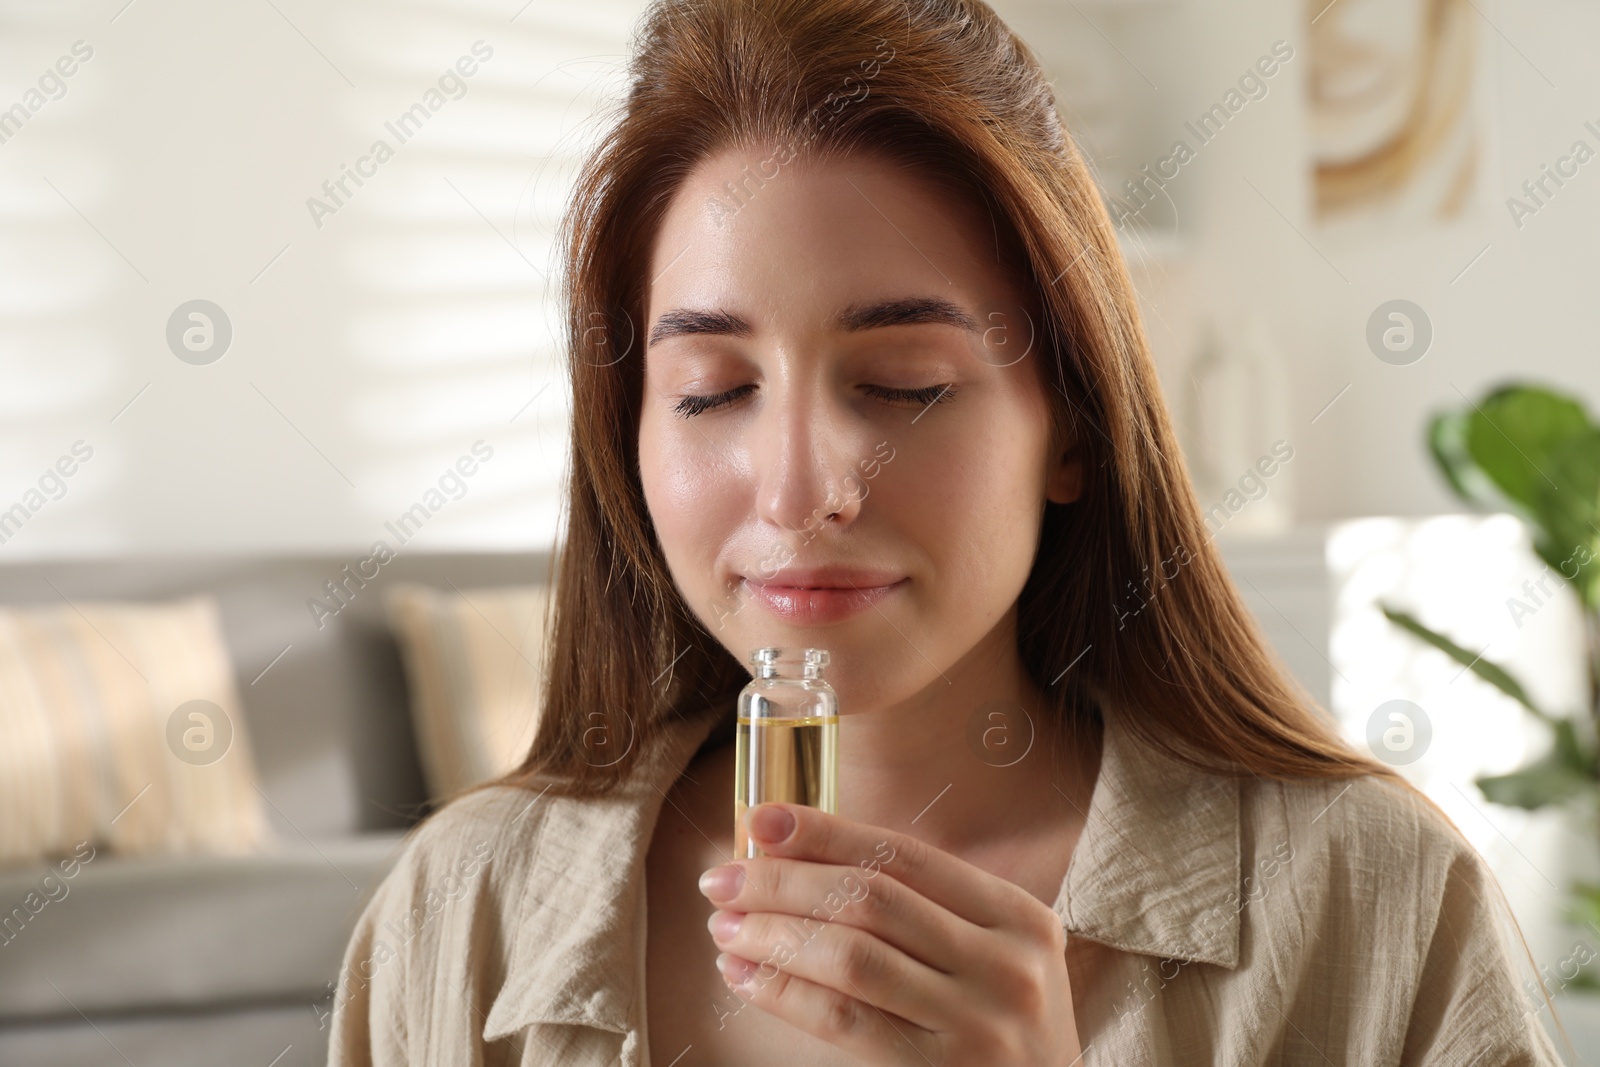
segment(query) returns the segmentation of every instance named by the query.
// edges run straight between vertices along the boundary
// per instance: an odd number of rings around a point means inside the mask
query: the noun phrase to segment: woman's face
[[[700,621],[742,662],[761,646],[820,647],[832,652],[828,672],[846,713],[900,703],[986,656],[1015,657],[1014,605],[1034,559],[1045,500],[1070,501],[1078,496],[1078,467],[1049,454],[1049,417],[1033,334],[1039,320],[997,263],[995,233],[987,214],[949,197],[897,164],[859,155],[817,166],[730,149],[706,160],[688,177],[668,209],[654,245],[646,310],[646,375],[639,436],[640,473],[650,515],[671,574]]]

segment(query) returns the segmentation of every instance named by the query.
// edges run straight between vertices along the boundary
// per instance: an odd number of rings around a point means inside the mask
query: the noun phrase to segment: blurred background
[[[568,428],[551,239],[576,167],[620,95],[636,0],[314,4],[301,0],[0,3],[0,1063],[323,1063],[332,985],[349,928],[407,828],[432,800],[505,769],[527,743]],[[1554,994],[1580,1053],[1600,1063],[1600,999],[1588,965],[1600,952],[1600,833],[1595,829],[1600,461],[1593,235],[1600,231],[1600,8],[1573,0],[996,0],[1053,78],[1063,116],[1098,176],[1136,282],[1159,371],[1210,526],[1249,604],[1289,668],[1357,743],[1398,766],[1441,804],[1497,870],[1535,956],[1525,978],[1530,1010],[1548,1019],[1535,982]]]

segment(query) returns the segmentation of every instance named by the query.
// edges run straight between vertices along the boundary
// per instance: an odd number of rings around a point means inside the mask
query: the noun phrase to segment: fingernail
[[[726,953],[720,953],[717,958],[716,963],[725,980],[732,985],[738,986],[747,981],[753,974],[755,970],[754,965],[743,959]]]
[[[730,940],[736,933],[741,923],[742,917],[741,913],[718,910],[713,912],[708,922],[708,928],[715,939],[721,941]]]
[[[751,810],[750,827],[754,835],[770,843],[781,842],[793,832],[796,822],[794,815],[787,809],[780,806],[768,805],[761,805]]]
[[[740,873],[738,868],[728,865],[721,865],[704,872],[699,881],[700,891],[715,902],[722,902],[730,899],[737,894]]]

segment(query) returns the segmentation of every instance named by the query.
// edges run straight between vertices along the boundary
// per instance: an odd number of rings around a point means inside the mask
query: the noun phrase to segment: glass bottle
[[[738,698],[735,785],[735,858],[752,858],[764,854],[748,837],[744,816],[748,807],[771,801],[798,803],[835,814],[837,805],[837,752],[838,706],[836,693],[822,675],[830,654],[821,648],[800,650],[768,647],[750,653],[754,676]]]

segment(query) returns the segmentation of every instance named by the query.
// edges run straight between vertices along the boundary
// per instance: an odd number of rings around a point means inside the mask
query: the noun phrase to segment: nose
[[[858,465],[858,430],[850,425],[849,413],[820,387],[782,381],[772,386],[758,416],[758,441],[752,451],[757,485],[757,511],[761,520],[810,540],[830,527],[844,528],[856,519],[866,490]]]

